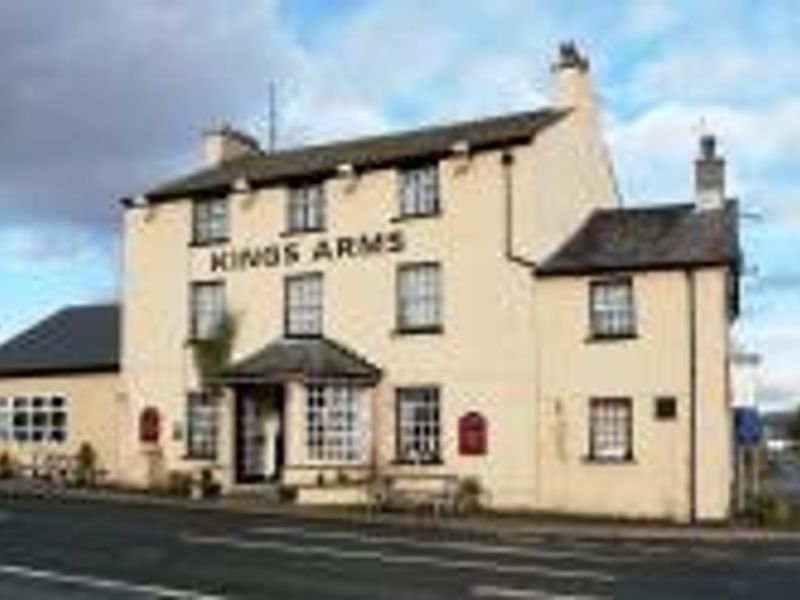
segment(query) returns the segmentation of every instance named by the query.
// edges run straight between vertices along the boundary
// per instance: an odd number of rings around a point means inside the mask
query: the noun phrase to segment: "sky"
[[[761,403],[771,408],[800,402],[800,60],[800,14],[796,0],[670,0],[138,0],[129,3],[106,0],[0,0],[0,340],[8,337],[65,304],[117,299],[121,291],[120,200],[199,166],[201,131],[228,121],[267,138],[269,81],[277,84],[279,143],[282,147],[544,106],[549,101],[551,64],[559,41],[575,40],[588,56],[603,109],[607,136],[626,205],[691,201],[693,161],[700,132],[717,133],[729,166],[729,192],[741,200],[746,269],[743,312],[734,332],[738,346],[763,354]]]

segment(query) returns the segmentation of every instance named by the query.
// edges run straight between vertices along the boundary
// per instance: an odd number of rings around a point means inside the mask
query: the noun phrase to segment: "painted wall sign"
[[[399,253],[405,250],[405,238],[401,230],[345,236],[319,238],[307,246],[303,245],[296,241],[241,248],[232,248],[213,251],[210,255],[210,265],[212,273],[239,271],[249,269],[296,265],[302,263],[319,264],[354,258],[362,258],[386,254]]]
[[[141,443],[148,444],[157,444],[160,439],[160,435],[161,423],[160,414],[157,408],[153,407],[146,407],[141,411],[139,419],[139,438]]]
[[[469,412],[461,417],[458,424],[459,440],[459,454],[467,456],[478,456],[487,454],[487,423],[485,418],[481,413],[475,412]]]

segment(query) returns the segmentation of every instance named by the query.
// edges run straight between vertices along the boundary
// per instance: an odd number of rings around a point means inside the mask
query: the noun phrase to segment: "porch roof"
[[[231,365],[222,375],[223,382],[231,384],[241,383],[280,382],[295,378],[310,380],[337,379],[356,380],[373,385],[381,378],[382,370],[340,343],[321,336],[316,337],[286,337],[275,340],[258,351]]]

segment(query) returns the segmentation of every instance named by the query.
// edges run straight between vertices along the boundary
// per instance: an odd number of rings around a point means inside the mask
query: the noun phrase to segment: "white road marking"
[[[515,600],[601,600],[599,596],[563,594],[550,593],[542,590],[528,589],[518,589],[486,585],[479,585],[470,589],[470,596],[478,598],[495,598]]]
[[[476,554],[519,556],[533,558],[573,559],[585,562],[605,563],[638,562],[641,558],[635,557],[583,552],[572,550],[559,550],[509,545],[501,545],[476,542],[456,541],[422,540],[416,538],[397,536],[372,535],[341,531],[306,530],[294,527],[275,527],[254,527],[250,532],[259,535],[275,535],[305,539],[315,539],[348,540],[371,545],[390,544],[409,548],[450,550]]]
[[[196,600],[225,600],[224,596],[211,595],[195,591],[174,589],[160,586],[135,584],[127,582],[92,576],[71,574],[47,570],[36,569],[19,565],[6,564],[0,566],[0,575],[72,585],[101,590],[140,594],[150,598],[165,599]]]
[[[513,565],[494,562],[484,562],[473,560],[460,560],[420,554],[408,555],[375,550],[350,550],[333,546],[309,545],[299,545],[273,540],[251,540],[229,536],[203,536],[185,535],[182,541],[192,544],[225,546],[243,550],[270,550],[287,554],[303,556],[317,556],[339,560],[363,560],[376,561],[386,564],[421,565],[445,569],[478,570],[499,573],[527,574],[553,578],[572,579],[583,579],[609,583],[616,579],[610,574],[594,570],[567,569],[530,565]]]

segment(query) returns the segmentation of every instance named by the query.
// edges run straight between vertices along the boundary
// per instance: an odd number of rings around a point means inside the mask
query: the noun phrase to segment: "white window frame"
[[[399,170],[399,218],[408,218],[434,216],[440,214],[440,188],[438,163],[434,162],[405,168]]]
[[[211,338],[216,332],[222,323],[226,309],[225,283],[220,281],[207,281],[203,282],[192,282],[190,290],[190,334],[192,339],[203,340]]]
[[[319,336],[323,334],[324,312],[324,303],[323,274],[317,272],[287,276],[285,280],[285,333],[288,337]]]
[[[219,430],[219,411],[218,400],[208,392],[192,392],[187,395],[186,414],[186,452],[187,458],[212,460],[217,458]]]
[[[288,189],[286,217],[286,228],[288,233],[315,232],[324,231],[326,226],[326,199],[324,182],[323,181],[294,186]]]
[[[402,332],[435,332],[440,330],[442,326],[442,270],[439,263],[431,262],[409,263],[399,265],[397,273],[397,331]]]
[[[194,244],[209,244],[227,241],[229,234],[228,230],[229,226],[228,203],[227,198],[218,197],[216,198],[205,198],[195,199],[193,203],[192,239]]]
[[[420,386],[396,388],[396,450],[398,462],[416,464],[437,464],[442,461],[441,446],[441,408],[440,389],[435,386]]]
[[[633,460],[633,403],[631,398],[620,397],[591,398],[589,409],[589,460],[603,462],[625,462]]]
[[[305,421],[305,445],[307,458],[310,462],[352,464],[364,462],[367,428],[365,427],[361,388],[348,384],[308,384],[306,388]]]
[[[597,280],[590,282],[590,322],[591,334],[593,338],[623,338],[636,336],[636,316],[633,283],[630,278],[615,278],[609,279]]]

